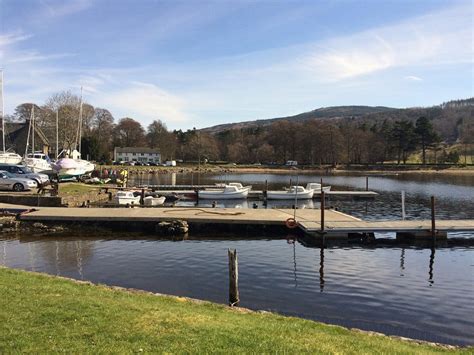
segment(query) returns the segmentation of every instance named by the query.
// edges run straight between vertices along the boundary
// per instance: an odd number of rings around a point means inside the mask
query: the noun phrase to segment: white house
[[[161,155],[159,150],[150,148],[142,147],[114,147],[114,161],[122,161],[129,162],[127,161],[150,162],[161,163]]]

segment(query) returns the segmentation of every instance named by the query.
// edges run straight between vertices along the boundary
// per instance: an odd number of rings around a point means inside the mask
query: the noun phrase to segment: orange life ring
[[[286,227],[290,229],[293,229],[297,227],[297,221],[293,218],[288,218],[285,222]]]

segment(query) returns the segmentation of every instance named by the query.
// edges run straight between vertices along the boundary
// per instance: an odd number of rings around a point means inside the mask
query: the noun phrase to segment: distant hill
[[[265,127],[270,125],[275,122],[285,120],[293,122],[303,122],[311,120],[345,120],[349,119],[363,121],[372,124],[385,121],[404,120],[414,121],[419,117],[424,116],[429,118],[440,132],[443,138],[450,142],[456,141],[459,137],[459,131],[466,124],[473,124],[474,118],[474,98],[468,98],[468,99],[454,100],[442,103],[443,104],[428,107],[395,108],[380,106],[339,106],[318,108],[312,111],[292,116],[241,122],[218,125],[202,129],[201,131],[214,134],[236,129],[245,129],[257,127]]]
[[[234,123],[222,124],[202,129],[202,131],[213,134],[232,129],[240,129],[258,126],[267,126],[277,121],[284,120],[302,122],[315,119],[329,119],[353,117],[360,117],[371,114],[383,113],[399,109],[381,106],[335,106],[333,107],[323,107],[307,112],[291,116],[266,119],[261,119],[253,121],[249,121]]]

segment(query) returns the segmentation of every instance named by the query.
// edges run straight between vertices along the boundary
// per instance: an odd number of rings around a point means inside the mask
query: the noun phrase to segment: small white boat
[[[166,197],[165,196],[157,197],[148,196],[144,198],[144,205],[148,207],[159,206],[163,205],[166,199]]]
[[[251,188],[251,186],[244,186],[240,183],[228,183],[230,184],[216,186],[216,188],[202,190],[198,191],[198,199],[213,199],[217,200],[226,199],[246,199]]]
[[[27,154],[23,161],[24,165],[31,169],[35,173],[49,173],[53,172],[53,168],[52,163],[49,157],[41,152],[31,153]]]
[[[291,186],[289,189],[281,191],[267,191],[267,199],[281,200],[300,199],[312,199],[314,194],[314,190],[310,189],[309,190],[301,186]]]
[[[13,164],[15,165],[20,163],[22,159],[23,158],[19,155],[13,152],[10,152],[6,151],[4,152],[0,152],[0,163],[5,164]]]
[[[331,186],[323,186],[319,183],[308,183],[306,187],[307,190],[314,190],[315,193],[321,193],[321,190],[325,192],[329,192],[331,190]]]
[[[129,191],[118,191],[112,200],[113,204],[120,205],[139,205],[140,203],[140,196],[135,196],[133,192]]]

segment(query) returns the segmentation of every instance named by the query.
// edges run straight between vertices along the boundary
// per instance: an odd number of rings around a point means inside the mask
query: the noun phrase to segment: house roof
[[[144,147],[115,147],[114,150],[117,153],[154,153],[158,154],[161,152],[157,149],[150,148]]]
[[[29,123],[29,119],[24,122],[5,122],[5,133],[7,146],[13,148],[17,152],[23,153],[25,150],[28,137]],[[43,132],[39,127],[35,127],[35,149],[37,149],[41,146],[49,146],[50,144],[47,138]],[[31,143],[31,136],[30,138],[30,145]]]

